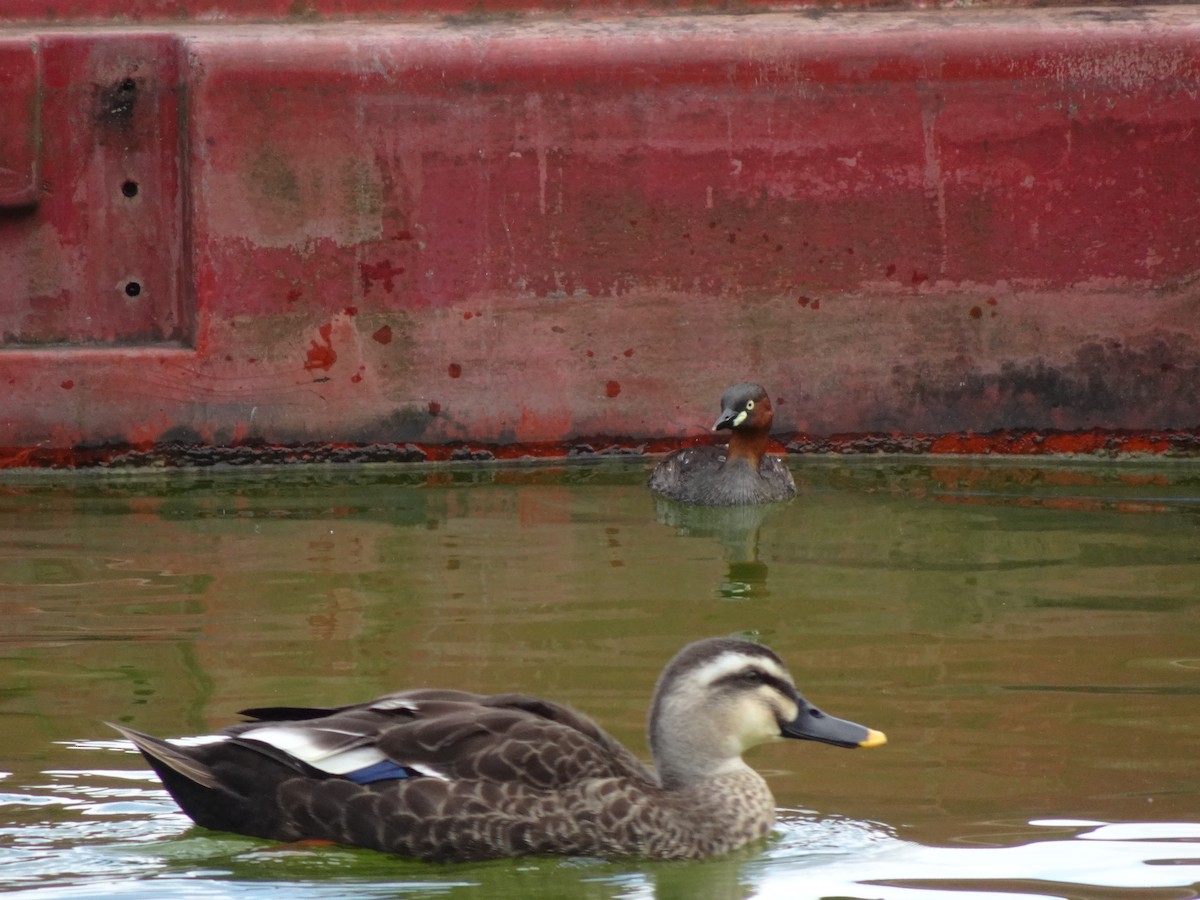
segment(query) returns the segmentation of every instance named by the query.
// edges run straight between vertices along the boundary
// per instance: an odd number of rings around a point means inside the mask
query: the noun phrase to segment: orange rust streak
[[[241,463],[297,463],[323,461],[397,460],[448,461],[471,457],[503,460],[568,458],[620,453],[636,455],[660,454],[685,446],[720,441],[719,436],[638,439],[597,435],[580,437],[569,441],[518,442],[500,445],[470,442],[371,444],[333,443],[275,444],[236,441],[220,446],[175,442],[153,443],[146,440],[131,440],[99,446],[43,447],[0,447],[0,469],[28,467],[46,468],[162,464],[184,466],[230,461]],[[894,445],[903,452],[934,456],[990,455],[1016,457],[1024,456],[1167,453],[1200,454],[1200,429],[1165,432],[1130,432],[1094,431],[1065,433],[997,432],[984,435],[969,433],[933,436],[839,435],[819,440],[805,435],[777,435],[766,445],[772,452],[790,452],[794,455],[877,453]],[[938,479],[959,484],[973,478],[971,467],[964,464],[939,469]],[[1050,476],[1065,484],[1075,476],[1065,474]]]

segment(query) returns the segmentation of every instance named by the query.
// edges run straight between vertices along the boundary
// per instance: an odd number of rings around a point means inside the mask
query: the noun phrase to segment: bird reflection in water
[[[717,593],[724,600],[760,599],[769,596],[767,564],[759,559],[759,533],[764,522],[779,509],[779,505],[766,504],[716,507],[680,503],[663,498],[655,498],[656,519],[659,523],[671,528],[681,537],[699,537],[715,539],[722,547],[728,565],[726,577],[718,586]]]

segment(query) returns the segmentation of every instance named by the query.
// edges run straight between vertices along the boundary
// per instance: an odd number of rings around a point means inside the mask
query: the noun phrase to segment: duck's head
[[[745,430],[769,432],[773,419],[773,409],[769,398],[764,388],[758,384],[748,383],[740,383],[727,388],[721,398],[721,413],[713,426],[713,431],[727,429],[736,431]]]
[[[811,740],[846,748],[873,747],[887,743],[884,733],[822,713],[800,694],[782,661],[769,648],[735,638],[714,638],[689,644],[672,659],[659,678],[650,712],[649,740],[659,777],[665,787],[681,787],[698,780],[742,768],[741,756],[746,750],[765,742],[787,738]]]

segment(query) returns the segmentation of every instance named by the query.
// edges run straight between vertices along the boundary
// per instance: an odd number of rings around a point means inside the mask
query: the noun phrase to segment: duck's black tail
[[[209,760],[211,755],[207,746],[181,747],[155,737],[112,723],[107,723],[134,744],[157,774],[167,790],[186,814],[197,824],[210,829],[264,837],[279,837],[272,815],[263,816],[262,796],[271,772],[255,774],[250,765],[239,765],[237,758],[242,753],[222,753],[217,772]],[[242,751],[260,761],[264,758],[249,751]]]
[[[211,789],[220,789],[220,785],[208,767],[182,749],[158,738],[112,723],[107,723],[134,744],[164,781],[181,776],[199,786]],[[164,770],[164,766],[171,770],[168,776]]]

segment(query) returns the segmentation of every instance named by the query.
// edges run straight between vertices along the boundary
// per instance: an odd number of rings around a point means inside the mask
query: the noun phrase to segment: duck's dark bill
[[[869,748],[883,745],[888,740],[883,733],[849,721],[830,716],[809,705],[803,705],[796,719],[781,726],[782,737],[818,741],[846,748]]]

